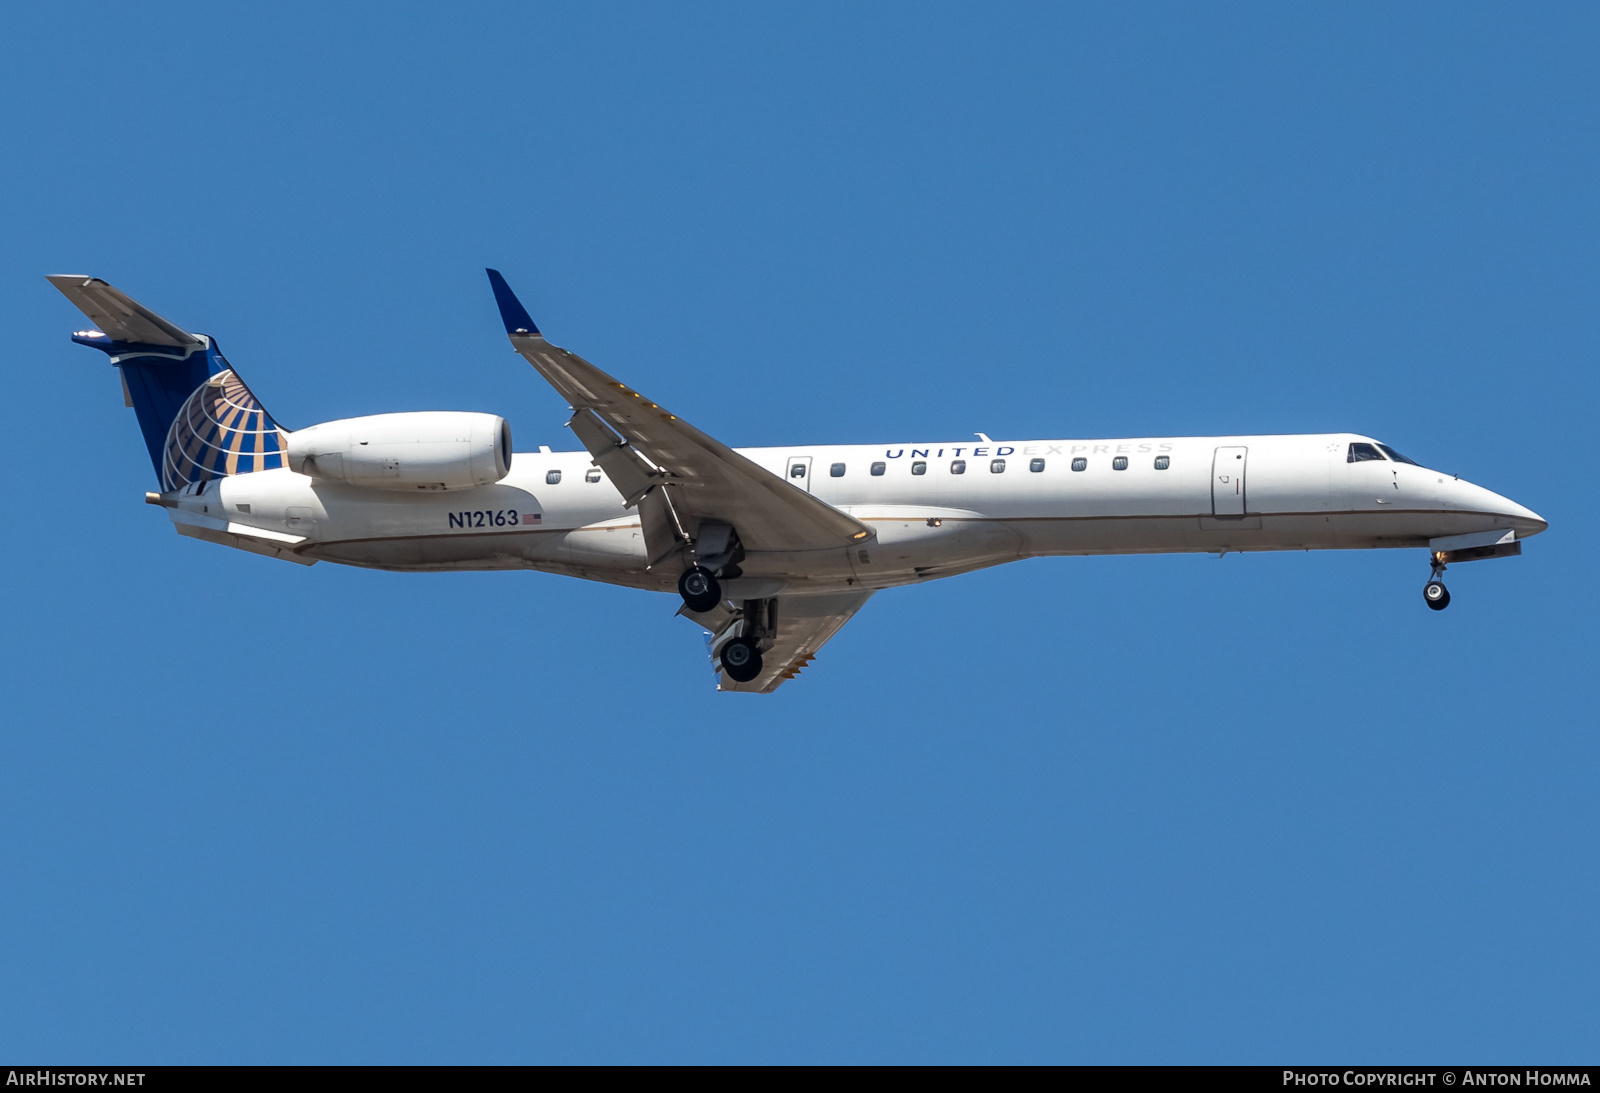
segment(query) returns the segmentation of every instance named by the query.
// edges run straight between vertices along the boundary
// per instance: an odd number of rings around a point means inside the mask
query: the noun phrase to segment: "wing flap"
[[[625,506],[633,506],[659,479],[659,468],[649,463],[589,408],[575,412],[567,424],[624,497]]]

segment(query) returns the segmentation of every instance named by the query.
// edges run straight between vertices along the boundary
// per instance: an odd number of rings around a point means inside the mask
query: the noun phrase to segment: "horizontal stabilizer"
[[[186,347],[202,345],[202,340],[146,308],[101,279],[80,275],[50,275],[46,278],[103,331],[115,341],[152,345]]]

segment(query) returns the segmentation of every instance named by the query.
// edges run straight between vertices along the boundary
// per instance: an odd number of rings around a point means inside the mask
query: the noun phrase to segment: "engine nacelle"
[[[287,464],[294,471],[322,479],[364,487],[407,491],[464,489],[491,484],[504,478],[511,467],[512,451],[509,424],[499,416],[485,413],[440,411],[383,414],[326,422],[287,434]]]

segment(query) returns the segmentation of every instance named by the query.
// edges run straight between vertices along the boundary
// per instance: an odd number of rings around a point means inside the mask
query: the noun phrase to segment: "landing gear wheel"
[[[711,571],[702,566],[696,565],[685,571],[680,577],[678,583],[678,590],[689,610],[696,612],[710,611],[721,601],[722,595],[719,583]]]
[[[729,640],[722,648],[720,654],[721,665],[732,679],[741,683],[753,681],[762,671],[762,656],[756,645],[746,638],[739,637]]]
[[[1440,580],[1430,580],[1425,587],[1424,593],[1426,605],[1435,611],[1444,609],[1450,604],[1450,595],[1446,587]]]

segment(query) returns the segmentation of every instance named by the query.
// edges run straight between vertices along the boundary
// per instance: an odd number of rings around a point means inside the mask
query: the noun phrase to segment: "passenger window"
[[[1167,470],[1170,466],[1170,457],[1165,455],[1156,457],[1154,464],[1154,469],[1159,470]]]
[[[1119,456],[1114,458],[1112,464],[1113,470],[1119,471],[1126,470],[1129,464],[1128,458],[1124,456]]]
[[[806,476],[806,465],[803,463],[796,463],[791,466],[789,474],[791,478],[801,478]]]
[[[1087,459],[1084,457],[1077,457],[1072,460],[1071,467],[1072,471],[1077,472],[1085,471],[1087,467]]]
[[[1373,444],[1360,442],[1351,442],[1348,449],[1347,462],[1352,463],[1364,461],[1382,461],[1384,457]]]
[[[886,462],[878,461],[872,463],[870,467],[870,474],[873,476],[884,476],[886,469]]]
[[[1413,460],[1396,451],[1388,445],[1378,444],[1377,447],[1393,461],[1416,466],[1422,465]]]
[[[958,475],[966,472],[966,460],[952,460],[950,467],[950,473]]]
[[[835,478],[840,477],[844,477],[846,466],[843,462],[830,464],[830,476]]]
[[[1006,466],[1006,461],[1003,459],[993,459],[990,466],[991,473],[1004,473]]]
[[[1035,458],[1030,461],[1029,468],[1030,472],[1043,472],[1045,465],[1045,460],[1042,458]]]
[[[917,476],[926,474],[927,464],[923,461],[914,461],[911,466],[911,474]]]
[[[549,470],[546,476],[546,483],[552,485],[557,484],[561,481],[562,473],[560,470]]]
[[[597,468],[593,468],[586,472],[585,479],[586,483],[598,483],[602,476],[601,471]]]

